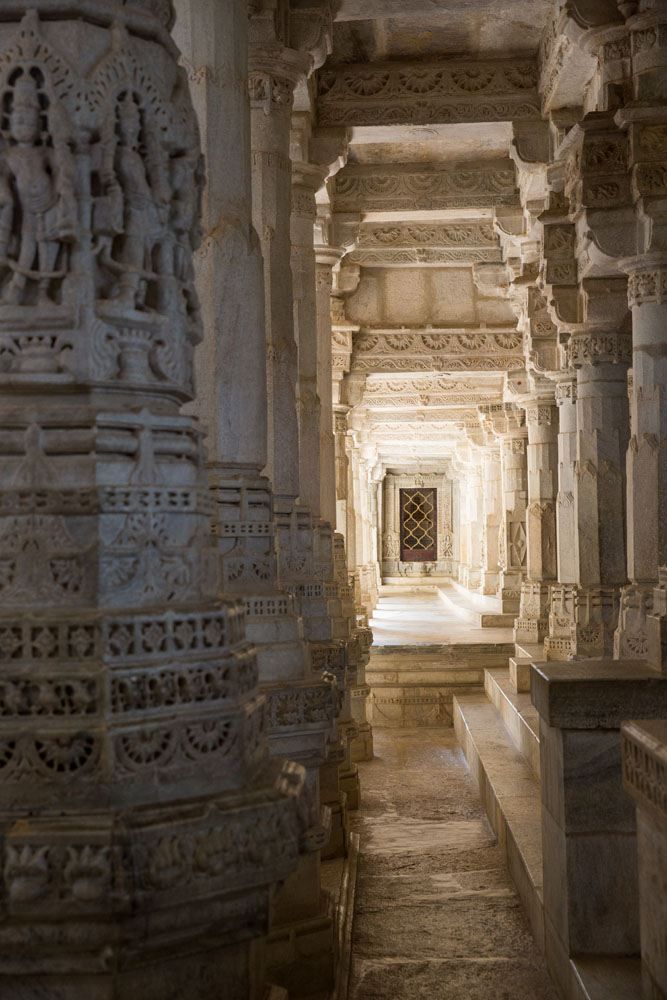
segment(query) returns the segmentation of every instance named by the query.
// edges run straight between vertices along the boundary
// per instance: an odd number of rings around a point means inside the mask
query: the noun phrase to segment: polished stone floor
[[[467,623],[448,609],[439,596],[436,588],[419,590],[396,587],[384,587],[381,596],[370,623],[373,633],[375,646],[463,643],[511,642],[512,629],[475,627]]]
[[[359,765],[364,793],[361,809],[354,816],[354,827],[361,837],[359,870],[353,934],[350,1000],[556,1000],[544,964],[534,945],[521,906],[486,818],[452,729],[375,731],[375,761]]]

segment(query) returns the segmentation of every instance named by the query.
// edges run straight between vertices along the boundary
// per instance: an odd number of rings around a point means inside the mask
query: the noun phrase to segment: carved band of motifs
[[[324,70],[319,74],[318,91],[319,124],[324,125],[411,124],[490,121],[504,121],[541,116],[537,90],[537,69],[534,62],[526,60],[467,63],[459,61],[346,66]]]

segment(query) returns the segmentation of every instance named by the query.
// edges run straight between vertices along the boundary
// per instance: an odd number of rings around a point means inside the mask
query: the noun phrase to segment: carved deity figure
[[[181,299],[180,304],[193,319],[198,320],[199,306],[195,283],[193,252],[199,245],[201,238],[200,216],[201,210],[200,198],[203,163],[199,150],[195,148],[193,152],[187,152],[171,158],[170,171],[171,197],[169,239],[164,242],[161,257],[161,269],[163,273],[174,277],[179,287]]]
[[[109,227],[112,231],[112,246],[107,245],[102,248],[101,260],[118,278],[110,296],[124,305],[140,309],[147,304],[147,291],[160,278],[157,270],[160,246],[169,217],[170,191],[165,153],[144,127],[141,109],[135,96],[127,90],[118,102],[115,134],[105,142],[105,166],[102,173],[112,210],[113,220]]]
[[[52,147],[46,144],[43,127],[47,107],[36,76],[22,71],[5,96],[8,126],[0,176],[0,261],[13,272],[1,295],[4,304],[22,304],[26,302],[30,283],[36,283],[38,304],[48,299],[52,282],[65,276],[64,266],[56,270],[64,246],[76,239],[77,222],[73,178],[73,161],[67,145],[55,137],[56,146]]]

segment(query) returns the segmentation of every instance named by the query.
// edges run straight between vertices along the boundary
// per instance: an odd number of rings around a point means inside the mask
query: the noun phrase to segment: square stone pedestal
[[[577,956],[638,956],[640,948],[636,826],[633,802],[622,788],[621,725],[628,718],[658,718],[667,716],[667,679],[639,661],[586,661],[534,664],[531,679],[532,700],[540,716],[540,737],[545,927],[547,961],[564,997],[572,996],[570,958]]]
[[[666,1000],[667,996],[667,720],[656,721],[630,722],[623,724],[623,777],[625,789],[636,802],[639,873],[639,899],[641,938],[643,993],[645,1000]]]

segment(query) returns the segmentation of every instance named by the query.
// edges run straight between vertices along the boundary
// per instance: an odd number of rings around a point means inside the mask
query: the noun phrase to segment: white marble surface
[[[416,592],[407,587],[384,587],[377,607],[370,623],[374,636],[374,645],[379,646],[461,643],[479,643],[512,642],[512,630],[508,628],[474,628],[462,622],[461,618],[449,611],[439,597],[435,586],[431,592],[423,589]]]

